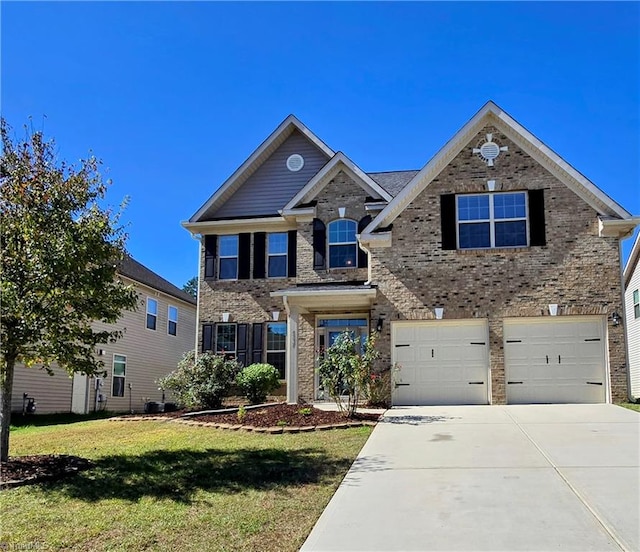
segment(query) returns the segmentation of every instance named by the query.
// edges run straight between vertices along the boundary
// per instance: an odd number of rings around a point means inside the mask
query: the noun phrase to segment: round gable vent
[[[494,142],[485,142],[480,148],[480,155],[486,160],[493,160],[497,158],[500,152],[499,146]]]
[[[292,172],[296,172],[301,170],[304,165],[304,159],[301,155],[297,154],[293,154],[288,157],[286,163],[287,169]]]

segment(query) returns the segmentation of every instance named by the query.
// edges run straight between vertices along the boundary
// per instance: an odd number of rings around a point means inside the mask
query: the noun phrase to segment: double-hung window
[[[157,323],[158,305],[157,300],[151,298],[147,298],[146,309],[146,328],[152,330],[156,330]]]
[[[236,323],[222,323],[216,325],[216,353],[223,354],[226,356],[235,357],[237,349],[236,330]]]
[[[268,236],[267,246],[268,260],[268,277],[287,277],[287,251],[288,233],[270,233]]]
[[[283,322],[267,323],[266,361],[277,369],[281,380],[285,378],[286,351],[286,341],[287,325]]]
[[[125,393],[126,363],[127,358],[123,355],[114,354],[113,358],[112,377],[112,397],[124,397]]]
[[[634,315],[634,319],[636,319],[640,318],[640,290],[635,290],[633,293]]]
[[[474,194],[456,196],[457,209],[458,248],[463,249],[518,247],[528,246],[527,222],[527,192],[516,192],[514,193]]]
[[[177,336],[178,311],[178,308],[170,305],[168,307],[168,320],[167,331],[169,335]]]
[[[355,221],[344,219],[340,219],[329,223],[328,227],[329,263],[329,268],[353,268],[357,267],[357,245],[356,234],[357,226]]]
[[[238,279],[238,235],[225,235],[223,236],[219,236],[219,279]]]

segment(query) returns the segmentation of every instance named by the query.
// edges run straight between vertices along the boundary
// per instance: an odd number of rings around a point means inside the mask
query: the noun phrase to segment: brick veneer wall
[[[373,283],[379,285],[379,294],[371,318],[382,316],[387,320],[434,319],[433,307],[444,307],[446,319],[487,318],[489,322],[492,387],[492,403],[505,403],[505,385],[502,323],[504,317],[526,317],[548,315],[547,304],[559,303],[561,315],[610,315],[613,311],[622,312],[618,239],[598,237],[597,212],[494,127],[485,127],[463,150],[399,216],[393,223],[392,247],[372,250],[372,267]],[[487,191],[487,180],[496,180],[496,191],[544,189],[547,246],[542,247],[465,251],[443,250],[441,246],[440,195],[445,194]],[[626,358],[623,328],[607,322],[612,394],[614,401],[626,399],[627,393]],[[486,133],[493,133],[493,140],[509,150],[500,154],[493,167],[488,166],[470,150],[483,142]],[[390,325],[386,324],[379,343],[385,361],[390,363]]]

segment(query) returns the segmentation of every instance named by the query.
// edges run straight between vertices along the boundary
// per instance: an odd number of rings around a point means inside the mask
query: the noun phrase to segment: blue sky
[[[420,168],[490,98],[629,211],[640,216],[640,4],[636,2],[350,3],[238,3],[2,2],[1,9],[1,113],[17,131],[28,121],[56,140],[60,157],[73,162],[90,151],[103,160],[113,184],[108,201],[116,206],[125,195],[131,199],[125,214],[129,234],[128,249],[135,258],[179,286],[197,273],[197,244],[179,222],[188,219],[289,113],[293,113],[333,149],[343,151],[366,172]],[[625,241],[625,257],[632,243]]]

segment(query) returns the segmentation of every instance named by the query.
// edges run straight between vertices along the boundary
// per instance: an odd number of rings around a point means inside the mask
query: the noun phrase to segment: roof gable
[[[284,213],[302,204],[306,204],[313,200],[336,175],[342,170],[346,173],[369,194],[373,196],[391,202],[392,196],[381,186],[347,157],[342,152],[338,152],[287,204],[282,211]]]
[[[231,199],[251,176],[295,133],[310,143],[328,160],[335,153],[293,115],[289,115],[276,129],[223,184],[220,187],[190,219],[189,222],[199,222],[211,219],[217,214],[218,209]],[[232,205],[231,213],[235,213],[238,208]]]
[[[624,282],[624,288],[626,289],[637,267],[640,256],[640,231],[636,236],[632,250],[630,255],[624,268],[623,278]]]
[[[469,143],[472,138],[486,125],[492,125],[499,129],[526,153],[543,166],[600,214],[622,219],[631,218],[630,214],[595,185],[555,153],[494,103],[490,101],[475,114],[407,184],[365,230],[362,234],[369,234],[377,229],[389,226],[395,219]]]

